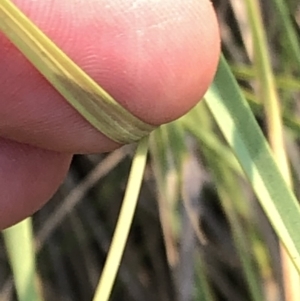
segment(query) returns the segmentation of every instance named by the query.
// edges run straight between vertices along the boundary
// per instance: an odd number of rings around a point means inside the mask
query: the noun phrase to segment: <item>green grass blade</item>
[[[209,282],[207,270],[203,259],[199,251],[199,255],[195,263],[196,277],[196,281],[197,285],[195,287],[195,294],[194,301],[214,301],[216,300],[212,287]]]
[[[118,270],[126,243],[133,218],[143,177],[143,175],[146,163],[148,147],[148,137],[144,137],[139,143],[133,161],[127,185],[122,207],[119,216],[115,232],[107,258],[101,277],[100,281],[95,293],[93,300],[96,301],[105,301],[109,300],[114,281]]]
[[[151,164],[156,184],[157,203],[158,203],[160,221],[162,229],[168,263],[170,267],[174,267],[178,261],[178,256],[177,243],[178,231],[180,223],[180,219],[177,208],[180,193],[178,173],[176,172],[173,155],[170,151],[168,132],[168,125],[163,125],[152,133],[150,143]]]
[[[298,78],[292,74],[288,74],[280,73],[278,74],[273,74],[275,77],[276,88],[283,90],[282,91],[296,92],[300,90],[300,82],[299,78]],[[233,72],[236,78],[240,80],[249,81],[255,79],[257,75],[257,71],[255,67],[251,66],[243,65],[230,65],[231,69]]]
[[[33,237],[31,219],[29,218],[20,223],[3,231],[4,238],[6,246],[9,259],[13,273],[16,290],[18,298],[18,301],[41,301],[42,299],[37,289],[36,284],[37,279],[35,269],[35,264],[34,241]]]
[[[202,112],[205,107],[200,103],[189,113],[179,120],[182,123],[185,130],[196,138],[201,148],[205,148],[210,152],[216,157],[238,174],[244,178],[244,173],[232,152],[232,150],[222,142],[220,141],[219,137],[215,134],[211,128],[207,128],[203,126],[203,117],[205,117]],[[208,113],[207,109],[204,113]]]
[[[300,271],[300,237],[298,227],[300,220],[300,208],[294,195],[288,187],[275,162],[268,145],[250,109],[248,104],[244,98],[224,58],[222,56],[214,82],[205,97],[208,106],[217,122],[227,141],[235,153],[259,200],[276,232],[287,249],[297,269]]]
[[[296,138],[300,138],[300,119],[294,114],[288,111],[286,113],[285,110],[282,114],[283,121],[285,126],[291,130],[291,132]],[[247,100],[252,110],[256,116],[263,118],[263,105],[258,99],[255,94],[248,89],[243,88],[245,89],[242,89],[244,96]]]
[[[268,47],[267,32],[262,19],[262,13],[260,4],[258,0],[245,0],[247,9],[249,22],[252,34],[254,54],[254,62],[257,78],[257,90],[259,97],[262,101],[264,106],[265,116],[267,128],[267,134],[270,145],[274,154],[274,157],[286,181],[291,188],[293,186],[285,143],[286,137],[284,133],[284,129],[282,119],[282,108],[285,101],[279,97],[278,91],[275,82],[270,54]],[[283,276],[285,299],[291,301],[297,301],[300,299],[299,282],[299,276],[298,272],[293,266],[284,249],[280,246],[281,263],[283,272]]]
[[[244,196],[239,182],[236,177],[234,177],[231,171],[224,167],[222,163],[218,162],[211,156],[210,160],[212,163],[213,172],[216,183],[219,196],[222,203],[222,207],[229,221],[238,255],[240,260],[251,297],[251,300],[256,301],[264,300],[261,285],[260,287],[261,280],[257,272],[253,263],[253,258],[251,258],[252,253],[251,246],[249,242],[249,237],[251,237],[251,232],[248,225],[245,225],[245,221],[242,221],[238,211],[238,206],[237,202],[242,202]],[[251,241],[254,241],[253,237]]]
[[[288,45],[287,50],[288,50],[291,57],[291,62],[296,62],[297,68],[300,68],[300,44],[299,35],[293,25],[290,12],[289,13],[289,8],[285,0],[272,0],[277,10],[282,32],[284,32]]]
[[[211,115],[206,106],[200,103],[194,110],[181,119],[186,129],[199,140],[199,147],[203,155],[203,159],[209,167],[210,173],[213,179],[212,181],[219,195],[223,210],[226,215],[231,227],[232,235],[234,239],[234,243],[248,287],[251,296],[251,300],[259,301],[264,300],[260,284],[261,280],[255,267],[251,250],[251,246],[249,240],[253,236],[251,232],[252,228],[249,224],[249,213],[251,212],[248,202],[244,202],[245,196],[241,187],[241,181],[240,177],[244,178],[245,175],[232,152],[213,130],[215,127],[212,120],[208,119]],[[203,295],[199,300],[205,299]],[[228,164],[231,160],[232,164]],[[238,166],[235,168],[231,167]]]
[[[246,0],[245,2],[247,9],[249,22],[253,38],[254,58],[256,73],[258,83],[257,87],[259,98],[263,100],[267,130],[267,135],[277,163],[280,169],[289,185],[291,185],[290,173],[288,164],[288,160],[285,152],[283,128],[281,114],[281,105],[277,89],[275,83],[270,56],[267,45],[267,38],[265,29],[263,25],[262,16],[258,0]]]

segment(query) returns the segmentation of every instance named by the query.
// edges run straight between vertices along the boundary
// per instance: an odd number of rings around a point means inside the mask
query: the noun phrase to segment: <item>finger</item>
[[[178,118],[196,104],[203,95],[212,79],[217,64],[219,53],[219,39],[217,22],[210,0],[167,0],[163,1],[149,0],[138,1],[132,0],[45,0],[41,1],[29,0],[13,0],[17,5],[60,47],[80,66],[128,110],[146,122],[157,125]],[[80,152],[99,152],[114,149],[117,145],[99,133],[77,114],[53,88],[7,40],[4,36],[0,34],[0,64],[2,71],[0,75],[1,96],[0,101],[0,135],[13,139],[57,151]]]
[[[0,139],[0,189],[1,193],[0,204],[0,230],[13,224],[23,219],[38,210],[45,202],[49,200],[64,178],[69,166],[72,156],[67,154],[61,154],[40,149],[4,139]]]

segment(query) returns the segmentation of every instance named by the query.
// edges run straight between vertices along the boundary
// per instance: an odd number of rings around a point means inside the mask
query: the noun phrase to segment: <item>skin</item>
[[[204,94],[212,80],[216,69],[220,50],[218,25],[211,3],[207,0],[80,0],[14,0],[13,2],[82,68],[127,109],[142,120],[151,124],[158,125],[171,121],[183,115],[195,105]],[[73,154],[103,152],[113,150],[119,146],[90,126],[53,88],[32,66],[14,46],[0,32],[0,192],[0,230],[30,215],[41,207],[51,197],[65,177]]]

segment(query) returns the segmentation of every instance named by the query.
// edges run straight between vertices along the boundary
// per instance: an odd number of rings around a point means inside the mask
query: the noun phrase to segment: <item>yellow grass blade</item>
[[[146,137],[139,142],[132,164],[124,197],[123,202],[110,248],[102,274],[94,296],[92,301],[108,301],[111,294],[114,282],[119,268],[126,244],[133,219],[142,183],[144,171],[146,166],[148,147],[148,137]]]

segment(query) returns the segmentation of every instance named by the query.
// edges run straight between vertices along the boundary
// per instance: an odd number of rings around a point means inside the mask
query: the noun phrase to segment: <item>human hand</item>
[[[22,11],[85,71],[129,111],[147,123],[157,125],[176,119],[193,107],[202,97],[212,80],[217,65],[220,48],[217,23],[210,0],[114,0],[64,0],[12,0]],[[4,35],[0,32],[0,211],[0,230],[30,215],[41,207],[54,193],[66,175],[73,153],[103,152],[115,149],[118,145],[97,131],[74,110],[7,39]]]

